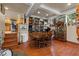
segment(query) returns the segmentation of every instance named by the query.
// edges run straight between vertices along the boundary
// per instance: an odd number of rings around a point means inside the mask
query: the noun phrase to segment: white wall
[[[1,36],[0,40],[0,44],[2,44],[4,41],[4,37],[5,25],[4,20],[5,16],[1,13],[0,14],[0,38]]]
[[[0,13],[0,32],[5,30],[5,25],[4,20],[5,22],[5,16],[4,15]]]
[[[76,25],[72,25],[74,26],[71,25],[69,26],[67,26],[67,41],[78,43],[79,43],[79,40],[78,42],[77,37],[78,39],[76,31],[77,27]]]
[[[77,25],[70,25],[68,26],[67,24],[67,41],[74,42],[75,43],[79,43],[79,40],[78,42],[77,37],[78,39],[76,31],[77,27]],[[73,10],[69,10],[64,13],[69,14],[76,12],[75,11],[75,9],[71,9]],[[75,20],[76,20],[76,19],[75,18]]]

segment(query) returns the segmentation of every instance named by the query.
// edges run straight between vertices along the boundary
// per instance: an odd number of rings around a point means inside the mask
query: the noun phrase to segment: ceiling
[[[26,3],[27,4],[23,3],[7,3],[3,5],[6,7],[8,7],[8,12],[10,10],[15,12],[22,13],[24,14],[25,12],[27,17],[28,14],[37,16],[42,17],[50,17],[61,14],[62,13],[67,10],[75,8],[76,4],[74,3],[70,4],[72,5],[67,5],[67,3],[34,3],[36,4]],[[40,13],[38,15],[38,10]],[[48,15],[47,16],[47,14],[48,14]]]
[[[61,12],[68,9],[73,8],[74,8],[76,4],[74,3],[73,2],[70,6],[68,5],[66,4],[68,3],[46,3],[48,4],[44,4],[47,6],[60,12]]]
[[[23,13],[27,12],[28,8],[29,8],[29,4],[19,3],[7,3],[5,4],[4,5],[4,6],[9,8],[9,10],[14,11],[19,13]]]
[[[76,4],[74,3],[70,5],[67,5],[67,3],[43,3],[45,4],[40,4],[40,6],[37,10],[36,8],[35,12],[32,14],[41,16],[46,17],[50,17],[61,14],[66,11],[71,9],[75,8]],[[40,14],[36,13],[39,11],[40,11]],[[48,16],[45,15],[48,14]]]

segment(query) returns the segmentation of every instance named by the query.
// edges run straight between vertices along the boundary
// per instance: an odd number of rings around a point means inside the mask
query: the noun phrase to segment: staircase
[[[5,36],[3,46],[3,48],[10,48],[11,49],[18,48],[18,44],[17,37],[17,33],[6,33]]]

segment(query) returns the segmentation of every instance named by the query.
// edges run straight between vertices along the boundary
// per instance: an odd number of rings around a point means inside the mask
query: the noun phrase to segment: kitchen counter
[[[5,48],[11,48],[12,49],[14,47],[18,47],[18,39],[17,41],[18,37],[17,39],[18,35],[17,37],[17,32],[6,31],[5,34],[3,46]]]
[[[5,34],[14,34],[18,32],[16,32],[6,31]]]

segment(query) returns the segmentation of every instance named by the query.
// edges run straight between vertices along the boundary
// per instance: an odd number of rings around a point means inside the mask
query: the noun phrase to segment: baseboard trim
[[[72,42],[70,41],[66,41],[73,44],[79,45],[79,43]]]

